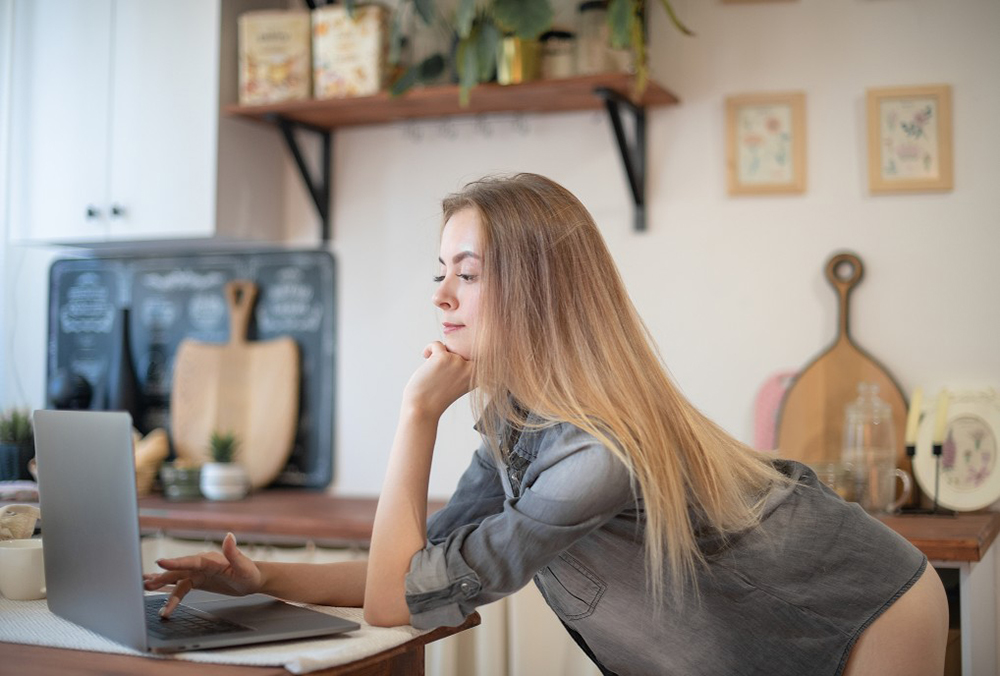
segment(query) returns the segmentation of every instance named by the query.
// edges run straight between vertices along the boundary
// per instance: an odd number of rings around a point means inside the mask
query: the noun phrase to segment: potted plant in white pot
[[[249,484],[248,477],[244,468],[234,460],[238,446],[238,439],[230,432],[223,433],[217,431],[212,433],[210,440],[210,451],[213,461],[204,464],[201,469],[200,478],[200,491],[209,500],[239,500],[247,495]]]
[[[28,464],[34,456],[33,432],[30,417],[27,411],[16,409],[10,409],[0,414],[0,481],[11,481],[32,479],[31,475],[28,470]]]

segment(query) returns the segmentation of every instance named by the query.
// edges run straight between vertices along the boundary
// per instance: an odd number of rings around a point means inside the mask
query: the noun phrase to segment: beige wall
[[[832,251],[855,249],[866,264],[866,278],[853,296],[852,329],[855,340],[884,363],[908,394],[919,385],[929,394],[941,387],[1000,387],[999,313],[996,300],[1000,281],[1000,203],[994,188],[1000,181],[1000,138],[993,119],[1000,106],[1000,4],[993,0],[897,0],[829,2],[825,0],[729,5],[707,0],[675,0],[677,10],[699,35],[685,39],[671,29],[659,5],[651,3],[652,73],[683,100],[680,106],[649,111],[649,233],[631,231],[632,208],[607,119],[599,113],[489,118],[486,129],[469,120],[388,125],[337,132],[335,140],[334,247],[339,260],[338,492],[373,493],[380,485],[400,393],[425,343],[438,335],[430,302],[440,197],[487,172],[525,170],[548,174],[578,194],[599,222],[637,304],[682,390],[737,437],[752,441],[753,396],[765,377],[777,371],[800,367],[827,346],[835,334],[836,301],[821,272]],[[952,193],[870,196],[866,187],[865,88],[943,82],[954,87],[955,189]],[[729,198],[724,190],[723,99],[739,92],[804,90],[807,102],[809,187],[803,196]],[[442,426],[430,491],[438,496],[449,493],[476,442],[467,408],[451,412]],[[290,168],[286,210],[290,238],[307,241],[314,233],[314,217]]]

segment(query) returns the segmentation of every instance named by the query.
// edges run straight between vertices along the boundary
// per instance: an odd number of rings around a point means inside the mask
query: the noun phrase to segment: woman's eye
[[[435,276],[431,279],[436,283],[439,283],[443,281],[445,277],[443,276],[445,275],[438,275],[440,276]]]
[[[477,275],[469,274],[459,274],[458,277],[467,282],[471,282],[475,281],[478,277]]]

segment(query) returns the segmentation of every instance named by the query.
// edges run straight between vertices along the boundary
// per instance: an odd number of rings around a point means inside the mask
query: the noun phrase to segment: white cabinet
[[[225,0],[15,0],[11,115],[10,232],[13,241],[92,241],[96,240],[203,237],[220,233],[272,238],[279,223],[280,145],[275,131],[219,117],[222,93],[236,90],[236,14],[251,3]],[[247,160],[246,145],[254,146],[253,158]]]

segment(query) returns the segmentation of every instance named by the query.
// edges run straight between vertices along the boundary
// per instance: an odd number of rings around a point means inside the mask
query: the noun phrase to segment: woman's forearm
[[[261,562],[255,562],[264,577],[261,592],[289,600],[323,605],[347,607],[361,607],[364,602],[366,578],[367,560],[320,564]]]
[[[405,601],[405,578],[412,556],[426,545],[427,494],[430,469],[439,416],[405,408],[401,415],[376,513],[367,571],[364,604],[366,621],[377,626],[394,626],[409,623],[409,611]]]

